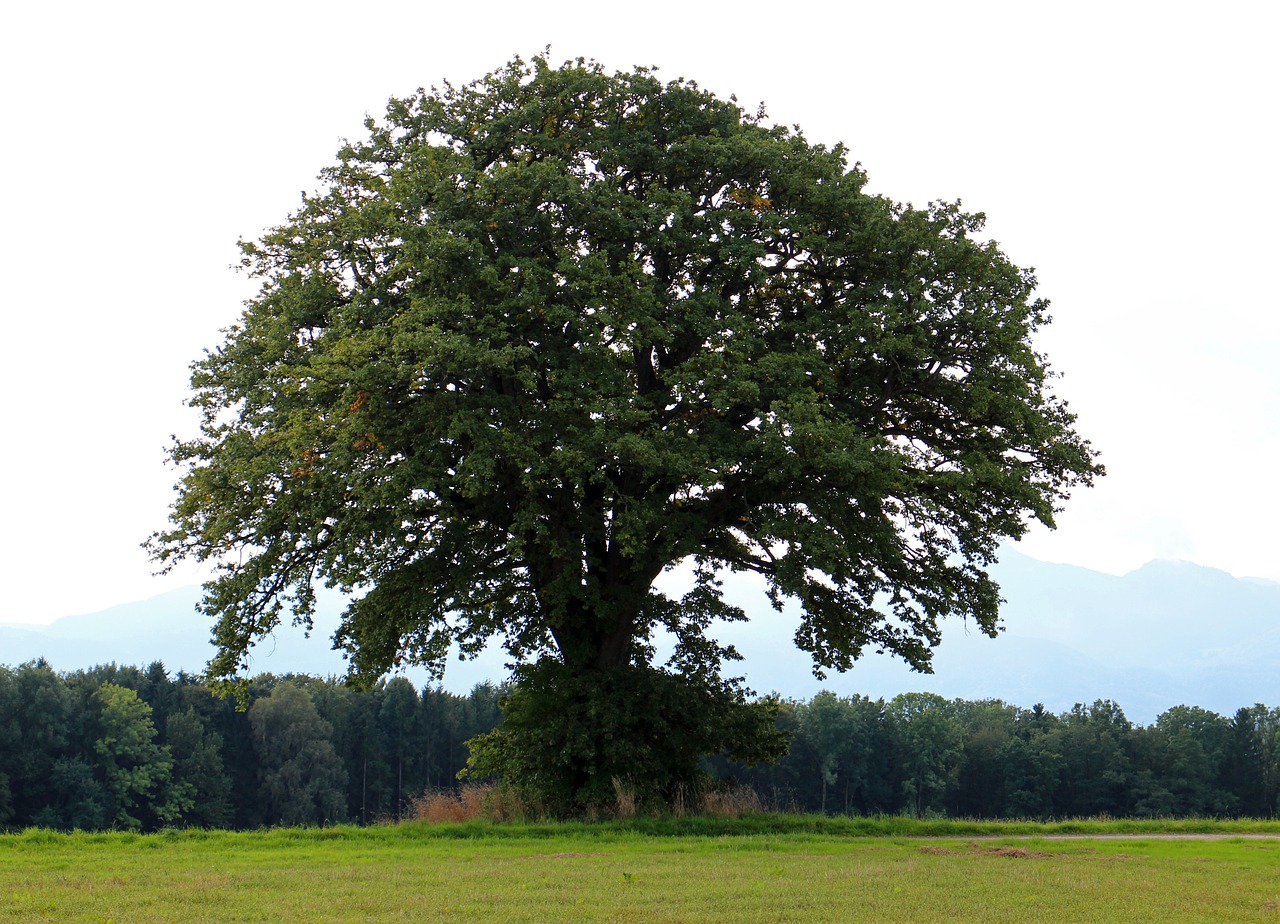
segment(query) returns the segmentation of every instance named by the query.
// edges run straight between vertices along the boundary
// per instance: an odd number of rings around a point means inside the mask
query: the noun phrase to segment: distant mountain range
[[[1005,548],[993,571],[1006,602],[1002,608],[1004,631],[994,640],[959,622],[944,625],[942,643],[935,652],[933,675],[915,674],[897,660],[870,654],[844,675],[830,677],[824,686],[839,693],[889,697],[903,691],[924,691],[968,699],[997,698],[1023,707],[1041,703],[1056,713],[1099,699],[1114,699],[1132,720],[1148,724],[1163,710],[1178,704],[1196,705],[1225,714],[1258,702],[1280,706],[1280,583],[1238,577],[1186,562],[1155,561],[1121,577],[1072,566],[1041,562]],[[731,627],[737,645],[753,668],[746,675],[757,689],[789,691],[807,665],[806,659],[758,621]],[[818,686],[811,678],[800,689],[805,692]]]
[[[1147,723],[1174,704],[1198,705],[1228,715],[1243,705],[1280,703],[1280,583],[1232,576],[1224,572],[1184,562],[1155,561],[1121,577],[1072,566],[1040,562],[1006,548],[993,572],[1002,587],[1004,632],[995,640],[958,621],[945,625],[931,675],[916,674],[891,657],[868,654],[848,673],[816,681],[808,657],[792,646],[795,611],[774,612],[754,579],[736,574],[725,578],[726,597],[751,614],[751,621],[725,627],[720,636],[735,644],[746,660],[731,666],[757,691],[807,699],[824,687],[840,693],[890,697],[904,691],[926,691],[968,699],[998,698],[1024,707],[1042,703],[1055,713],[1102,698],[1115,700],[1135,722]],[[144,665],[159,659],[172,671],[199,672],[212,654],[208,620],[195,611],[201,589],[192,587],[92,614],[66,617],[46,626],[0,626],[0,663],[13,665],[41,656],[63,671],[109,662]],[[328,643],[344,601],[335,594],[321,595],[316,630],[308,640],[298,628],[283,628],[254,649],[251,672],[342,674],[346,664]],[[463,693],[479,682],[507,676],[501,651],[486,651],[477,660],[450,663],[444,687]],[[428,682],[424,673],[409,673],[416,684]]]
[[[210,639],[213,621],[196,610],[204,591],[193,584],[141,601],[119,605],[99,612],[65,617],[46,625],[0,625],[0,664],[16,665],[42,656],[58,671],[71,671],[104,663],[145,666],[159,660],[171,672],[201,673],[216,651]],[[317,589],[317,609],[313,633],[288,624],[287,613],[283,625],[251,650],[249,673],[302,674],[329,676],[345,675],[348,667],[341,653],[333,650],[331,639],[347,601],[338,592]],[[464,694],[480,682],[502,680],[507,674],[500,652],[485,653],[485,657],[465,662],[451,661],[444,688]],[[404,674],[420,686],[431,681],[425,671],[417,670]]]

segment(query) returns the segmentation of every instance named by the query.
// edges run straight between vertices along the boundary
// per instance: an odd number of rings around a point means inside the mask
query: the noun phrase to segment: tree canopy
[[[499,637],[516,662],[549,661],[574,674],[651,667],[660,629],[678,639],[667,670],[715,687],[725,654],[706,634],[712,622],[744,615],[722,600],[717,575],[730,568],[763,574],[775,605],[793,597],[804,611],[795,642],[823,669],[845,670],[867,650],[893,653],[925,671],[944,616],[968,617],[989,635],[997,631],[999,591],[986,572],[1001,539],[1022,535],[1032,518],[1049,525],[1069,491],[1102,473],[1031,341],[1048,317],[1032,276],[981,237],[983,219],[950,202],[916,208],[865,192],[866,177],[841,146],[825,147],[681,79],[664,83],[649,69],[613,74],[582,59],[559,66],[517,59],[478,81],[398,98],[320,174],[324,186],[281,226],[242,246],[244,267],[262,286],[220,345],[192,366],[201,433],[171,449],[182,471],[170,526],[149,541],[159,563],[189,557],[218,563],[203,606],[217,621],[213,676],[233,677],[251,644],[287,613],[309,620],[316,581],[354,595],[335,640],[365,682],[408,662],[441,668],[452,643],[470,652]],[[673,600],[653,587],[665,568],[694,562],[694,588]]]

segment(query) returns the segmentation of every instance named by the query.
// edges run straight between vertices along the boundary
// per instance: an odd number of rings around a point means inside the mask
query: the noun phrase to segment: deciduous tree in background
[[[217,620],[214,677],[233,677],[253,640],[275,627],[287,609],[308,620],[319,581],[355,595],[336,638],[365,682],[408,662],[441,668],[452,643],[471,653],[495,637],[526,670],[505,729],[483,747],[479,765],[531,780],[556,758],[559,788],[577,802],[609,794],[609,776],[642,765],[653,793],[694,774],[699,750],[764,758],[779,751],[767,704],[749,713],[739,686],[720,677],[727,651],[706,630],[744,614],[722,600],[716,574],[731,568],[763,574],[775,603],[794,597],[804,609],[795,643],[812,654],[816,670],[845,670],[866,651],[889,652],[926,671],[943,617],[964,616],[994,635],[999,592],[986,571],[1002,538],[1021,536],[1031,518],[1052,526],[1057,505],[1100,472],[1030,338],[1048,318],[1033,277],[980,237],[984,219],[942,202],[921,210],[864,192],[865,176],[840,147],[826,148],[684,81],[664,83],[646,69],[612,75],[583,60],[554,68],[543,58],[513,62],[477,82],[392,101],[364,140],[346,145],[296,215],[244,249],[244,266],[262,287],[218,348],[193,366],[203,433],[171,450],[182,473],[170,528],[150,541],[158,562],[190,557],[220,564],[203,606]],[[653,587],[665,568],[694,563],[693,589],[674,600]],[[664,629],[677,640],[671,660],[655,664],[654,639]]]
[[[194,789],[188,784],[174,785],[172,780],[173,762],[170,748],[155,743],[156,731],[152,718],[152,708],[131,689],[111,683],[103,683],[94,695],[100,708],[97,718],[97,737],[94,743],[94,752],[111,801],[111,819],[114,824],[127,828],[140,828],[149,823],[174,821],[193,806]]]
[[[260,760],[260,782],[266,814],[269,822],[289,825],[313,825],[345,821],[347,776],[330,739],[332,728],[319,714],[307,690],[289,682],[280,682],[269,695],[254,702],[248,714]]]
[[[12,673],[5,669],[0,680],[0,705],[4,710],[0,723],[0,759],[12,798],[12,811],[19,819],[32,820],[41,808],[59,801],[56,767],[60,762],[77,757],[74,739],[73,718],[77,706],[66,686],[47,662],[41,660],[23,665]],[[78,781],[83,775],[76,771],[62,776],[74,775]],[[56,823],[42,817],[39,823]]]
[[[203,827],[224,828],[230,827],[234,821],[231,780],[225,771],[222,756],[223,742],[216,732],[210,731],[193,708],[189,707],[183,711],[170,714],[166,722],[167,746],[172,754],[174,767],[173,776],[184,784],[190,794],[191,805],[184,815],[184,822]]]
[[[946,798],[954,788],[961,763],[965,731],[953,703],[933,693],[905,693],[894,697],[888,704],[887,713],[896,724],[907,762],[903,769],[903,790],[909,810],[918,817],[942,813]]]

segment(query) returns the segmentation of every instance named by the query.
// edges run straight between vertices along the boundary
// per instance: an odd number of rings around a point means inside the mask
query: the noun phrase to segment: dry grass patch
[[[975,843],[971,843],[962,848],[942,846],[928,844],[920,846],[917,850],[921,853],[933,855],[950,855],[965,854],[981,856],[988,856],[1012,859],[1040,859],[1061,856],[1061,854],[1041,851],[1034,851],[1016,847],[979,845]]]
[[[409,820],[431,824],[457,824],[474,821],[497,822],[517,822],[539,817],[540,813],[527,804],[515,790],[495,784],[467,784],[456,790],[448,789],[431,790],[410,801]]]

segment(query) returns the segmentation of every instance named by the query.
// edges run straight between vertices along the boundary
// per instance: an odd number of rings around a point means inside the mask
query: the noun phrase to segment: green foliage
[[[891,762],[895,748],[884,703],[859,696],[843,698],[824,690],[806,704],[789,704],[793,719],[794,737],[787,760],[805,768],[807,775],[820,781],[820,796],[810,807],[824,814],[830,811],[871,814],[887,810],[897,802],[891,789]]]
[[[3,698],[3,713],[0,717],[0,733],[3,737],[0,758],[13,797],[12,818],[20,823],[30,823],[35,814],[51,804],[60,801],[61,794],[54,781],[54,767],[58,761],[78,756],[75,738],[76,705],[66,683],[53,670],[47,662],[41,660],[22,665],[15,669],[0,668],[0,694]]]
[[[172,785],[173,762],[169,748],[155,744],[156,731],[152,719],[152,709],[132,689],[104,682],[94,696],[100,708],[97,718],[97,737],[93,748],[113,807],[112,822],[120,827],[136,829],[143,827],[140,808],[145,807],[161,822],[174,821],[193,805],[193,790],[186,784]]]
[[[698,762],[705,753],[721,753],[749,764],[773,760],[785,753],[788,737],[776,727],[778,701],[770,699],[747,703],[736,686],[722,682],[717,685],[654,669],[575,671],[549,657],[518,671],[513,692],[503,702],[504,721],[499,729],[471,740],[466,776],[498,775],[507,783],[531,794],[555,815],[615,803],[615,780],[627,786],[641,804],[668,806],[679,788],[701,789],[711,781]]]
[[[500,786],[504,807],[492,816],[537,818],[551,810],[588,808],[606,818],[634,799],[638,826],[654,811],[673,821],[699,808],[729,813],[751,800],[731,801],[730,781],[778,809],[862,816],[850,833],[892,833],[922,813],[939,834],[949,831],[937,818],[1018,819],[1275,816],[1280,708],[1249,706],[1229,718],[1191,706],[1172,707],[1146,728],[1132,724],[1115,704],[1104,700],[1060,714],[1003,704],[909,696],[891,702],[823,693],[808,702],[741,703],[731,683],[717,697],[677,676],[621,674],[580,695],[594,710],[584,719],[558,713],[582,707],[575,694],[557,687],[575,682],[552,660],[528,672],[544,698],[481,684],[467,698],[429,687],[418,693],[402,678],[361,692],[336,680],[262,675],[245,686],[259,723],[191,677],[110,665],[61,675],[42,662],[0,669],[0,736],[29,726],[31,742],[5,736],[0,764],[0,826],[95,830],[121,825],[102,749],[135,780],[127,755],[155,754],[154,774],[169,783],[131,792],[128,813],[144,831],[179,826],[254,828],[281,824],[288,816],[316,823],[344,816],[371,824],[399,817],[404,803],[428,791],[446,800],[468,756],[467,739],[481,737],[472,769],[482,764],[557,790],[555,802]],[[117,722],[133,735],[104,736],[102,690],[137,683],[139,702],[115,691]],[[498,701],[510,697],[514,721],[496,736],[484,737],[499,725]],[[789,737],[791,750],[776,762],[749,766],[730,757],[765,759]],[[725,750],[698,764],[698,741],[723,741]],[[163,727],[148,727],[146,711],[153,701],[169,711]],[[484,747],[507,733],[524,735],[521,747]],[[551,767],[543,784],[537,754]],[[274,729],[270,746],[257,732]],[[460,798],[472,806],[475,786]],[[1128,820],[1126,830],[1151,830]]]
[[[420,714],[421,704],[416,690],[410,682],[401,676],[393,679],[385,686],[377,721],[378,729],[381,736],[381,745],[389,763],[394,762],[395,778],[394,815],[398,821],[409,797],[404,788],[405,769],[407,764],[412,778],[415,760],[416,728]]]
[[[347,776],[330,739],[332,728],[319,714],[308,692],[294,683],[277,684],[269,695],[254,702],[248,714],[260,760],[262,793],[268,818],[287,825],[317,825],[345,820]]]
[[[50,779],[51,798],[35,812],[32,822],[39,826],[59,830],[97,830],[115,825],[118,820],[112,813],[112,795],[89,762],[79,758],[62,758],[53,763]]]
[[[249,716],[187,674],[172,678],[156,664],[144,671],[112,664],[58,675],[43,661],[0,670],[0,830],[36,825],[59,830],[93,830],[122,825],[149,831],[163,826],[250,827],[279,823],[308,795],[338,790],[339,810],[331,803],[299,816],[314,820],[348,816],[371,822],[397,816],[399,803],[434,787],[450,785],[466,761],[465,740],[497,725],[499,689],[484,683],[467,698],[431,688],[418,693],[404,679],[363,692],[336,681],[294,676],[286,681],[264,674],[245,686],[250,704],[267,699],[283,684],[303,688],[315,709],[262,706],[259,713],[276,711],[298,736],[276,735],[280,750],[261,745]],[[386,749],[384,715],[399,714],[397,748]],[[116,791],[123,789],[130,806],[124,810],[136,823],[116,819]],[[275,798],[296,770],[301,787],[282,803]],[[298,747],[293,766],[280,771],[289,758],[282,746],[290,741]],[[128,788],[148,773],[157,785]],[[103,685],[111,688],[112,709],[103,708]],[[384,711],[388,696],[396,705]],[[153,719],[167,712],[163,725]]]
[[[804,611],[795,640],[822,670],[845,670],[866,651],[890,652],[927,671],[943,617],[962,616],[994,635],[999,591],[986,572],[1000,540],[1021,535],[1032,518],[1049,525],[1069,491],[1102,473],[1030,339],[1049,317],[1031,276],[981,237],[983,219],[947,202],[918,209],[865,193],[866,177],[839,146],[827,149],[684,81],[663,83],[647,68],[613,75],[582,59],[556,68],[543,57],[513,62],[476,82],[395,100],[322,174],[324,185],[284,224],[244,247],[244,268],[262,287],[221,345],[193,366],[202,434],[171,449],[182,473],[169,529],[151,538],[152,555],[166,565],[184,557],[216,563],[203,608],[217,620],[214,679],[236,675],[252,642],[278,624],[286,609],[308,622],[318,580],[355,594],[336,638],[366,686],[394,666],[415,661],[440,670],[452,643],[469,652],[498,637],[518,663],[554,656],[581,679],[630,668],[645,683],[660,629],[678,639],[669,669],[701,678],[714,698],[724,651],[706,635],[714,620],[743,618],[722,599],[714,574],[725,567],[761,573],[775,603],[793,596]],[[696,587],[682,599],[668,599],[652,586],[663,570],[690,559],[698,563]]]
[[[173,448],[185,470],[171,529],[151,545],[160,560],[245,551],[210,587],[206,608],[221,619],[215,674],[232,675],[250,639],[271,627],[286,592],[305,618],[316,578],[368,592],[353,604],[340,635],[360,672],[375,677],[404,657],[437,664],[449,640],[472,645],[501,633],[517,656],[555,649],[564,660],[625,663],[654,626],[666,624],[695,643],[719,596],[710,579],[684,608],[649,589],[662,568],[688,558],[764,572],[776,592],[801,598],[807,617],[797,640],[825,667],[844,668],[869,645],[894,651],[923,668],[938,618],[955,612],[993,630],[997,593],[982,569],[1002,537],[1021,535],[1027,513],[1050,523],[1055,503],[1098,471],[1064,408],[1044,390],[1048,376],[1028,337],[1046,319],[1029,274],[974,237],[982,221],[949,204],[918,211],[863,193],[864,176],[843,155],[751,117],[687,83],[662,84],[646,70],[612,76],[582,62],[554,70],[539,58],[529,67],[517,62],[475,84],[398,101],[322,175],[329,187],[245,255],[263,288],[223,346],[195,365],[196,404],[205,412],[204,436]],[[894,622],[872,603],[887,594]]]
[[[887,712],[898,728],[903,751],[909,756],[905,768],[903,788],[908,810],[917,817],[945,813],[945,800],[954,786],[964,745],[964,730],[954,704],[935,694],[914,693],[895,696],[888,705]]]
[[[170,715],[166,723],[166,740],[174,761],[173,775],[175,780],[180,780],[190,793],[190,805],[182,818],[187,823],[203,827],[226,828],[233,825],[231,778],[225,772],[222,754],[223,743],[220,735],[208,729],[193,707]]]
[[[1231,737],[1227,750],[1232,760],[1232,774],[1242,791],[1244,801],[1241,807],[1244,812],[1267,816],[1280,815],[1280,707],[1269,708],[1261,703],[1238,710],[1231,723]]]

